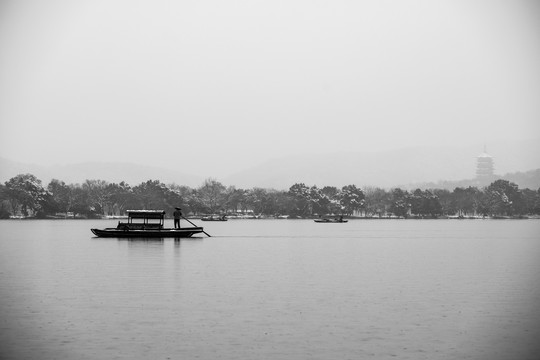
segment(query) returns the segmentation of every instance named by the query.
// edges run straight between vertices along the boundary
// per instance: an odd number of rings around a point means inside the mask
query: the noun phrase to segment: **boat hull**
[[[347,220],[342,220],[324,219],[315,219],[317,220],[313,220],[317,223],[346,223],[349,221]]]
[[[92,233],[98,237],[134,238],[187,238],[204,231],[202,227],[189,227],[191,228],[169,229],[156,229],[134,230],[129,230],[113,228],[99,229],[91,229]]]

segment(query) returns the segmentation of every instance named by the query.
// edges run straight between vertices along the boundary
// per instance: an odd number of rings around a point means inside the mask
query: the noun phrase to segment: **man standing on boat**
[[[174,228],[176,228],[180,229],[180,219],[182,216],[181,208],[177,207],[175,207],[175,210],[173,214],[174,218]]]

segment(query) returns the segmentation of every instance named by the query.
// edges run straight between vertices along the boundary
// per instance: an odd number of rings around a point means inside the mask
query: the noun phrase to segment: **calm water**
[[[0,221],[0,359],[422,359],[537,359],[540,351],[540,220],[499,221],[489,220],[358,220],[343,224],[319,224],[305,220],[233,220],[223,223],[200,223],[213,237],[156,241],[93,238],[89,228],[114,225],[114,221]]]

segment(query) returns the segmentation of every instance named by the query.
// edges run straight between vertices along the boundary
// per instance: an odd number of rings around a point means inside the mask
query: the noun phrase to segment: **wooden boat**
[[[225,215],[220,216],[216,215],[209,215],[211,216],[206,216],[201,218],[202,221],[227,221],[227,219],[225,216]]]
[[[315,219],[314,221],[317,223],[344,223],[348,222],[348,220],[344,220],[341,216],[340,218],[336,218],[332,219],[328,218]]]
[[[172,237],[176,238],[187,238],[199,233],[204,232],[203,227],[188,227],[176,229],[177,228],[164,228],[165,211],[161,210],[128,210],[128,222],[118,222],[117,228],[91,229],[92,233],[99,237],[119,237],[158,238]]]

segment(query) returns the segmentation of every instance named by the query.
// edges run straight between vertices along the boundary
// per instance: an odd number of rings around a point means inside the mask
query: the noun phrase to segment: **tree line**
[[[105,216],[124,215],[128,209],[163,209],[170,215],[175,207],[180,206],[186,214],[196,215],[207,214],[227,214],[250,213],[261,216],[314,217],[330,214],[367,217],[434,218],[445,216],[494,216],[518,217],[530,215],[540,215],[540,190],[521,189],[514,183],[501,179],[495,181],[486,187],[456,187],[453,191],[442,189],[417,189],[413,191],[396,188],[388,190],[375,187],[360,188],[354,185],[348,185],[340,188],[332,186],[319,187],[296,183],[287,190],[279,190],[259,188],[239,189],[233,186],[227,187],[215,179],[208,178],[197,189],[175,184],[165,184],[157,180],[151,180],[132,186],[124,182],[112,183],[102,180],[87,180],[81,184],[69,184],[54,178],[46,186],[33,174],[19,174],[0,185],[0,219],[15,216],[45,218],[72,215],[83,218],[99,218]]]

